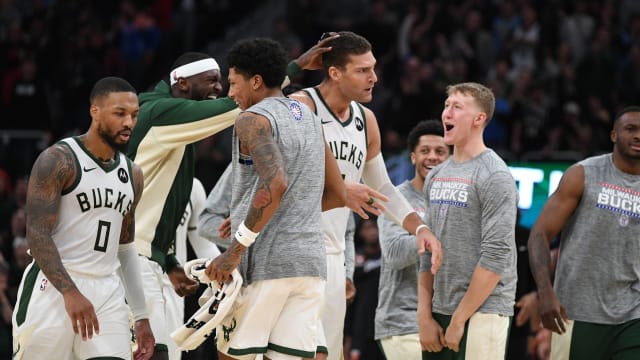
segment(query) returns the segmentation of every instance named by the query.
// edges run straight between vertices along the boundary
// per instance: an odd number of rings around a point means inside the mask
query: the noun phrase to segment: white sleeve
[[[378,155],[366,162],[362,178],[365,184],[388,197],[389,201],[384,204],[386,209],[384,213],[387,217],[402,227],[405,217],[415,210],[391,182],[387,172],[385,164],[381,152]]]
[[[120,244],[118,250],[118,258],[121,265],[121,269],[118,273],[121,277],[125,290],[125,296],[135,320],[145,319],[149,319],[146,304],[141,276],[141,270],[139,264],[138,254],[136,249],[134,243],[129,243],[125,244]]]
[[[197,178],[194,178],[193,186],[191,195],[192,213],[188,223],[188,229],[187,236],[197,258],[206,258],[210,259],[218,256],[220,252],[216,245],[212,242],[200,235],[198,228],[199,218],[205,207],[206,197],[206,193],[202,184]]]

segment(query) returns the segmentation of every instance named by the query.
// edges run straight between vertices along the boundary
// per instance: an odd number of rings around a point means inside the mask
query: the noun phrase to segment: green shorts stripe
[[[16,316],[16,321],[18,326],[22,325],[26,319],[26,315],[28,307],[35,285],[36,280],[38,276],[40,269],[37,263],[34,261],[31,266],[25,278],[20,299],[18,306],[18,310]]]
[[[268,348],[277,352],[289,355],[295,356],[299,356],[303,358],[314,358],[315,356],[315,352],[311,351],[305,351],[297,349],[294,349],[278,345],[272,343],[268,343]]]
[[[235,348],[229,348],[228,353],[229,355],[233,355],[238,356],[252,354],[262,354],[266,353],[267,349],[267,347],[252,347],[250,348],[237,349]]]

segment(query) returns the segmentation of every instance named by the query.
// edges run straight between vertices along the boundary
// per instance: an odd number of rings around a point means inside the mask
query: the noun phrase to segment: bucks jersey
[[[338,163],[344,181],[360,182],[367,157],[367,134],[365,114],[361,105],[354,101],[349,104],[350,116],[345,122],[341,121],[326,104],[317,88],[308,88],[304,90],[314,102],[316,113],[320,118],[323,128],[325,139]],[[336,254],[344,252],[345,244],[345,235],[350,209],[346,207],[342,207],[323,212],[321,221],[327,254]]]
[[[117,152],[114,163],[106,167],[90,153],[78,139],[78,137],[62,139],[61,143],[66,145],[72,150],[77,166],[77,177],[73,184],[62,193],[59,210],[59,219],[52,233],[52,238],[60,255],[64,267],[71,272],[95,276],[105,276],[113,273],[119,265],[117,255],[123,218],[130,210],[134,200],[134,192],[131,167],[131,163],[124,154]]]
[[[574,212],[563,229],[561,236],[559,256],[554,286],[559,299],[566,308],[569,319],[600,324],[620,324],[640,317],[640,176],[622,172],[614,165],[611,153],[582,160],[579,164],[584,168],[584,191]]]

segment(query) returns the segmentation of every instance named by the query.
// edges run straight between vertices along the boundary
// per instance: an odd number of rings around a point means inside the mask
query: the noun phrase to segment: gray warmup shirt
[[[206,199],[205,208],[199,216],[199,221],[198,226],[200,235],[208,240],[226,248],[230,246],[233,237],[225,239],[220,238],[218,232],[219,227],[230,214],[230,207],[232,192],[232,184],[233,180],[232,173],[232,166],[230,163],[218,180]]]
[[[281,200],[280,206],[269,222],[261,231],[255,242],[245,251],[239,268],[247,285],[255,281],[295,277],[319,277],[326,278],[326,256],[322,231],[320,226],[321,204],[324,187],[325,168],[324,164],[325,144],[320,119],[315,116],[308,107],[294,100],[282,97],[271,97],[265,99],[246,110],[266,117],[270,121],[275,141],[279,146],[284,159],[284,168],[287,177],[288,187]],[[245,155],[239,153],[239,141],[234,130],[232,155],[233,189],[231,204],[232,234],[245,218],[258,185],[258,176],[252,159]]]
[[[419,259],[418,249],[415,241],[415,237],[400,226],[382,214],[378,219],[380,245],[382,252],[382,257],[378,299],[378,303],[375,316],[375,339],[379,340],[387,337],[418,333],[417,314],[417,291]],[[415,188],[410,181],[405,181],[397,187],[418,214],[423,218],[425,211],[425,202],[423,193]]]
[[[584,190],[579,204],[562,231],[554,288],[561,303],[565,306],[569,319],[601,324],[620,324],[640,317],[640,176],[628,174],[621,171],[614,165],[611,153],[586,159],[578,163],[584,168]]]
[[[517,276],[516,263],[515,231],[517,208],[517,191],[515,182],[506,164],[493,150],[487,149],[475,158],[461,163],[454,163],[453,156],[429,172],[424,189],[427,210],[425,221],[442,243],[443,251],[443,263],[434,278],[433,312],[451,316],[461,301],[469,286],[473,272],[478,265],[501,276],[497,286],[476,312],[513,316]],[[430,254],[421,256],[420,271],[430,271]]]

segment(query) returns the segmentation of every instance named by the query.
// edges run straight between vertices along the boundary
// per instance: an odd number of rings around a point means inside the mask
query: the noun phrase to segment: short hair
[[[285,51],[281,44],[271,39],[265,38],[254,38],[241,40],[235,43],[229,51],[227,58],[228,66],[244,76],[249,77],[256,75],[260,75],[268,88],[280,87],[286,75],[287,63],[287,56]]]
[[[466,82],[447,86],[446,90],[448,96],[458,92],[465,95],[471,96],[476,102],[483,112],[485,112],[487,116],[487,121],[485,122],[485,126],[493,118],[495,107],[495,96],[491,90],[482,84],[471,82]]]
[[[371,43],[365,38],[355,33],[348,31],[340,31],[338,37],[329,41],[326,45],[331,47],[331,50],[322,54],[322,61],[325,72],[332,66],[342,69],[350,62],[349,56],[354,55],[361,55],[373,50],[372,49]]]
[[[205,59],[212,58],[211,56],[205,53],[197,52],[186,52],[177,58],[174,62],[171,68],[171,72],[172,71],[181,66],[197,61]]]
[[[104,97],[111,93],[118,92],[131,92],[136,94],[136,90],[130,83],[123,79],[118,77],[106,77],[97,81],[91,90],[89,98],[90,104],[93,104],[96,99]]]
[[[441,121],[436,119],[428,119],[420,121],[417,125],[413,127],[409,133],[407,140],[408,148],[410,152],[414,151],[419,142],[420,137],[424,135],[433,135],[443,137],[444,135],[444,128]]]
[[[640,106],[628,106],[619,111],[616,115],[614,119],[614,124],[624,115],[628,113],[637,112],[639,112],[640,114]]]

